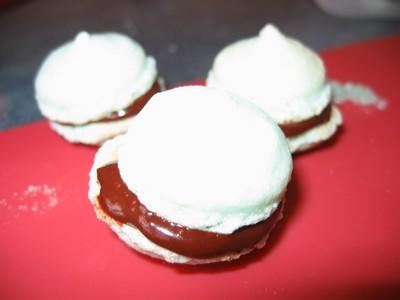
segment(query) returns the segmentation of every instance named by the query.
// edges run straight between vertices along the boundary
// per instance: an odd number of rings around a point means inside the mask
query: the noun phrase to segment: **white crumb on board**
[[[358,105],[369,106],[376,106],[378,109],[383,110],[387,107],[387,101],[382,98],[378,95],[369,87],[365,85],[357,83],[349,82],[341,83],[337,81],[332,80],[329,82],[332,88],[333,101],[336,103],[341,103],[345,101],[349,101],[353,103]]]
[[[29,212],[40,214],[43,214],[51,210],[59,204],[59,200],[56,189],[46,184],[40,185],[29,185],[21,192],[13,192],[11,199],[4,198],[0,198],[0,206],[7,209],[16,211],[15,217],[19,218],[20,213]]]

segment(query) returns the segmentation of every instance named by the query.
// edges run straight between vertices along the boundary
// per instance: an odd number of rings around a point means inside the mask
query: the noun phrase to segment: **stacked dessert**
[[[128,245],[143,253],[175,263],[200,264],[234,259],[264,245],[270,232],[281,217],[286,187],[290,179],[292,168],[291,154],[282,131],[263,111],[250,103],[224,92],[201,86],[191,86],[173,89],[155,95],[132,122],[127,133],[107,142],[99,149],[91,172],[89,197],[99,218],[106,222]]]
[[[155,59],[146,55],[142,47],[136,42],[127,36],[116,33],[105,33],[89,34],[85,32],[81,32],[71,41],[52,51],[41,65],[35,81],[36,98],[42,114],[50,120],[51,128],[71,142],[90,144],[99,144],[116,135],[125,132],[132,117],[138,113],[151,96],[162,89],[162,83],[160,85]]]
[[[298,41],[285,36],[275,27],[269,24],[264,27],[257,36],[243,39],[225,47],[216,57],[207,79],[207,85],[231,92],[255,104],[268,113],[275,122],[281,127],[287,138],[291,151],[294,152],[308,149],[330,138],[336,131],[342,120],[340,112],[331,102],[331,89],[326,80],[324,64],[318,55]]]

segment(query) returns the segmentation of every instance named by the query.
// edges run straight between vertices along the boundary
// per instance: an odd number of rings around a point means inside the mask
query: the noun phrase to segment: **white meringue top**
[[[225,47],[217,56],[207,79],[207,85],[227,90],[253,102],[269,114],[278,123],[296,122],[309,118],[320,113],[330,101],[330,87],[325,81],[325,69],[322,61],[317,54],[296,40],[285,36],[273,25],[268,24],[260,32],[258,36],[241,40]]]
[[[191,228],[223,233],[230,233],[240,227],[258,222],[267,218],[276,208],[281,199],[291,175],[292,165],[291,155],[284,135],[275,123],[261,110],[247,101],[242,101],[222,91],[200,86],[190,86],[172,89],[155,95],[133,121],[120,146],[118,165],[122,178],[129,188],[148,209],[169,220]]]
[[[47,57],[40,68],[35,81],[35,91],[40,110],[48,118],[55,121],[81,124],[91,121],[100,119],[111,112],[125,108],[131,104],[133,100],[147,92],[153,84],[157,75],[155,59],[146,55],[142,47],[136,42],[127,36],[114,32],[90,34],[86,32],[80,32],[75,39],[53,50]]]

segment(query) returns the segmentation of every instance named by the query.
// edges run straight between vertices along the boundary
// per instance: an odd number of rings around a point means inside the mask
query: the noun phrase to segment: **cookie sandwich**
[[[324,63],[318,55],[300,42],[281,33],[275,26],[268,24],[260,32],[257,36],[243,39],[227,46],[219,52],[208,75],[206,85],[228,91],[250,101],[258,106],[267,113],[280,127],[286,135],[291,151],[295,152],[309,149],[332,137],[342,123],[341,113],[331,100],[331,88],[326,78]]]
[[[50,122],[50,127],[70,142],[97,145],[114,136],[126,131],[131,120],[154,94],[162,90],[163,86],[157,71],[156,62],[154,58],[146,54],[142,46],[128,36],[116,32],[94,33],[80,32],[75,39],[64,44],[50,52],[40,67],[34,82],[35,95],[40,111]]]
[[[264,246],[271,231],[282,217],[286,188],[291,176],[292,166],[291,154],[282,131],[264,112],[254,105],[228,93],[214,89],[200,86],[189,86],[177,88],[156,94],[132,122],[127,133],[106,142],[98,151],[90,173],[89,198],[99,219],[107,223],[118,236],[131,247],[142,253],[171,263],[200,264],[232,260]]]

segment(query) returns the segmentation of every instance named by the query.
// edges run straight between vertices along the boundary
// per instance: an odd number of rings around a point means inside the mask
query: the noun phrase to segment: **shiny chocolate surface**
[[[101,208],[106,214],[118,222],[124,224],[132,225],[136,228],[151,241],[160,246],[182,255],[194,258],[210,258],[222,255],[238,253],[247,248],[252,248],[270,232],[274,225],[279,219],[282,206],[281,204],[270,217],[263,221],[253,225],[243,227],[230,234],[222,234],[193,229],[169,221],[148,210],[145,206],[141,204],[136,195],[129,190],[120,176],[117,163],[113,163],[97,169],[98,180],[101,187],[100,193],[98,197],[98,201]]]

